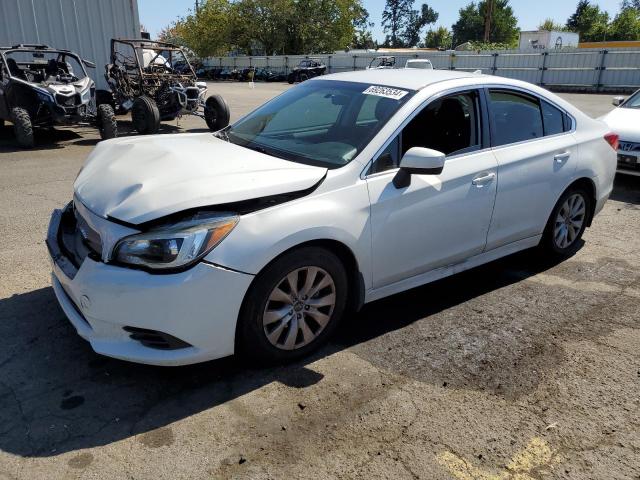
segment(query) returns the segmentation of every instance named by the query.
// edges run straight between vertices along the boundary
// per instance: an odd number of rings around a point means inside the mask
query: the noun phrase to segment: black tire
[[[241,356],[254,362],[289,362],[305,356],[322,346],[330,337],[342,318],[347,304],[348,282],[344,266],[337,256],[324,248],[314,247],[304,247],[285,254],[274,261],[257,275],[245,297],[238,320],[236,332],[236,350]],[[304,267],[315,267],[324,270],[333,280],[335,299],[332,311],[324,311],[329,314],[329,318],[323,329],[310,317],[310,313],[305,313],[306,305],[299,310],[293,310],[300,305],[290,307],[283,304],[284,309],[290,308],[288,315],[293,315],[303,319],[307,328],[314,329],[315,338],[305,345],[288,350],[275,346],[267,337],[263,323],[263,316],[271,294],[284,280],[288,274]],[[292,316],[281,330],[283,338],[287,337],[289,329],[294,320]],[[324,274],[320,273],[316,280],[316,285],[323,280]],[[306,278],[298,277],[300,283],[304,283]],[[298,331],[295,337],[299,339],[302,332]],[[321,295],[324,290],[320,290],[316,295]]]
[[[230,108],[224,99],[219,95],[213,95],[208,97],[205,103],[204,114],[208,128],[212,131],[217,131],[228,126],[230,119]]]
[[[287,81],[290,85],[291,84],[295,83],[296,79],[296,77],[295,73],[290,73],[287,77]]]
[[[98,106],[97,115],[97,121],[100,135],[103,140],[109,139],[117,137],[117,122],[115,117],[115,113],[111,105],[107,104],[102,104]]]
[[[304,82],[304,81],[308,80],[309,76],[305,73],[301,73],[299,76],[299,79],[298,79],[300,83]]]
[[[12,121],[16,138],[19,145],[24,148],[32,148],[34,145],[34,136],[32,123],[28,112],[24,108],[16,107],[11,110],[11,121]]]
[[[147,96],[143,95],[134,100],[131,112],[133,126],[138,133],[143,134],[154,134],[158,132],[160,125],[160,112],[154,100]]]
[[[569,257],[577,252],[581,245],[580,241],[592,214],[592,198],[586,190],[578,186],[567,188],[556,204],[548,220],[540,245],[542,251],[549,256],[557,258]],[[570,213],[566,224],[560,223],[560,218],[565,216],[568,212],[566,205],[576,198],[579,198],[584,208],[577,208],[580,204],[576,204],[576,212],[584,211],[573,217]],[[580,225],[578,229],[575,222],[579,221]],[[567,232],[566,239],[564,235],[565,230]],[[564,244],[565,240],[569,243]],[[569,233],[573,232],[574,236]]]

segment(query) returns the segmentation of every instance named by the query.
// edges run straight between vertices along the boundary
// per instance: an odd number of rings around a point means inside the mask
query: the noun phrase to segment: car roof
[[[319,80],[324,79],[373,84],[398,88],[413,90],[419,90],[429,85],[445,81],[468,78],[479,78],[484,76],[466,72],[447,70],[427,70],[381,69],[379,70],[362,70],[332,74],[319,77],[315,77],[311,80]]]

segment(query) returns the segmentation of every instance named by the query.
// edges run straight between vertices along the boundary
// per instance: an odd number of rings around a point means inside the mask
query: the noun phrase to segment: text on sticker
[[[398,100],[402,98],[409,93],[406,91],[389,87],[379,86],[369,86],[363,93],[363,94],[379,96]]]

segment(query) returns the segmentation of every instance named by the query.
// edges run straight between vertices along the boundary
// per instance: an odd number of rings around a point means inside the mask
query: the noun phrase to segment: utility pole
[[[485,16],[484,42],[489,44],[490,40],[490,35],[493,7],[494,0],[485,0],[486,9]]]
[[[199,14],[199,0],[195,0],[195,10],[196,14]]]

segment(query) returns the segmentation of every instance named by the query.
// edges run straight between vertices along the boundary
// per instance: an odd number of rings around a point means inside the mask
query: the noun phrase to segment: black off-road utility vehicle
[[[395,57],[391,56],[379,56],[374,58],[373,58],[367,68],[368,70],[373,69],[391,69],[395,68],[395,64],[396,62]]]
[[[45,45],[21,45],[10,47],[0,47],[0,126],[6,121],[12,122],[18,143],[28,149],[34,145],[34,127],[51,127],[55,125],[79,125],[94,126],[98,128],[102,139],[112,138],[117,135],[117,126],[113,109],[108,105],[96,106],[96,90],[94,82],[87,74],[85,66],[95,68],[95,64],[81,58],[71,51],[52,48]]]
[[[158,131],[161,120],[171,120],[186,114],[196,115],[204,119],[210,130],[216,131],[228,126],[230,115],[229,107],[220,95],[212,95],[205,100],[207,87],[205,82],[199,82],[184,50],[180,47],[169,43],[139,39],[111,39],[111,63],[107,65],[105,75],[111,89],[111,98],[99,98],[99,102],[111,103],[119,114],[131,112],[133,126],[140,134],[152,134]]]
[[[325,74],[327,66],[318,58],[308,58],[300,61],[299,65],[292,70],[289,74],[287,80],[290,85],[296,82],[302,82],[313,77]]]

